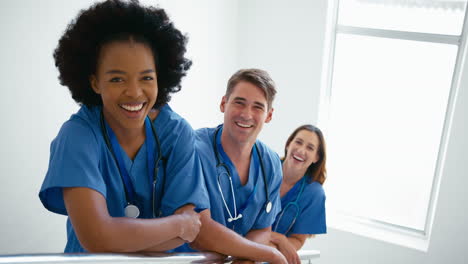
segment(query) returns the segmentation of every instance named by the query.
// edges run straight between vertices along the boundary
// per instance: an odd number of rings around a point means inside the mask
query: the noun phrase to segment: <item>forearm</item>
[[[270,227],[268,228],[253,230],[249,231],[246,235],[245,237],[250,240],[260,244],[269,245],[269,244],[271,240],[271,229]]]
[[[142,250],[141,252],[161,252],[176,248],[184,244],[185,242],[185,241],[179,238],[175,238],[168,241],[162,243],[158,245]]]
[[[287,238],[282,234],[275,232],[271,232],[271,240],[270,242],[277,247],[279,247],[282,243],[287,242]]]
[[[284,235],[276,232],[272,232],[271,241],[274,244],[278,247],[280,247],[286,243],[287,243],[291,246],[297,251],[298,250],[302,247],[305,242],[306,237],[311,237],[308,235],[297,235],[300,237],[295,237],[294,235],[289,237],[287,237]]]
[[[63,192],[66,208],[75,232],[82,246],[89,252],[134,252],[143,250],[160,244],[175,238],[180,235],[184,222],[184,217],[177,215],[156,219],[137,219],[125,217],[113,217],[108,214],[106,201],[102,195],[95,191],[87,188],[64,188]]]
[[[180,233],[181,225],[177,215],[156,219],[136,219],[124,217],[118,218],[110,218],[97,224],[93,231],[91,231],[83,238],[79,236],[80,241],[87,250],[91,252],[135,252],[150,248],[155,247],[178,237]]]
[[[211,219],[209,215],[202,213],[202,226],[199,234],[195,241],[190,245],[193,247],[202,250],[218,252],[222,254],[239,258],[248,259],[258,261],[274,262],[277,252],[276,250],[268,246],[251,241],[241,236],[233,231]]]
[[[305,241],[302,241],[296,238],[292,237],[287,237],[288,242],[293,246],[296,250],[297,251],[301,249]]]

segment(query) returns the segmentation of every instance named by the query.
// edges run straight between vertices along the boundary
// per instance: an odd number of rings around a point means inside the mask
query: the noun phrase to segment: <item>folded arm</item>
[[[134,252],[147,250],[156,251],[166,250],[168,246],[176,246],[182,241],[192,241],[198,232],[200,223],[198,217],[188,214],[181,214],[155,219],[137,219],[125,217],[110,217],[107,207],[106,201],[102,194],[92,189],[79,187],[63,188],[63,195],[67,211],[77,236],[82,246],[89,252]]]
[[[202,225],[199,235],[191,245],[194,248],[199,250],[212,251],[226,255],[244,259],[274,263],[286,263],[286,261],[280,252],[276,249],[256,241],[250,240],[241,236],[235,232],[213,220],[209,210],[206,210],[201,213],[200,212]],[[258,235],[258,241],[263,241],[268,238],[266,236]]]
[[[271,238],[271,227],[267,227],[267,228],[251,230],[247,233],[245,237],[250,240],[252,241],[266,245],[269,245]]]

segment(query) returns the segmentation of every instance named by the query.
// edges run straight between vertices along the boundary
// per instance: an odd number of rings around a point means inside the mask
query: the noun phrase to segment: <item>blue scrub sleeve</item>
[[[265,209],[263,206],[252,228],[253,229],[261,229],[269,227],[273,224],[275,220],[277,215],[281,210],[281,202],[279,193],[282,179],[282,166],[279,157],[275,152],[275,155],[271,157],[270,169],[270,173],[266,179],[270,181],[269,188],[269,192],[270,199],[272,203],[272,209],[270,213],[266,213]],[[268,166],[266,161],[265,163],[266,167],[266,171],[268,171]],[[264,159],[265,159],[267,155],[263,153]]]
[[[163,216],[167,216],[173,214],[175,210],[187,204],[193,204],[200,211],[209,208],[209,200],[202,172],[200,160],[198,154],[195,150],[195,134],[191,127],[185,122],[181,122],[169,135],[169,140],[173,141],[173,147],[167,159],[165,178],[164,195],[162,199],[162,204],[161,209]]]
[[[106,190],[104,181],[99,170],[99,146],[94,133],[88,125],[78,119],[75,119],[65,122],[58,135],[51,144],[50,153],[49,167],[39,195],[41,201],[46,209],[59,214],[67,215],[62,193],[62,188],[67,187],[85,187],[93,189],[99,192],[106,198]]]
[[[326,197],[323,189],[320,183],[316,182],[312,182],[304,191],[303,195],[305,204],[301,203],[303,207],[302,211],[291,230],[290,230],[289,234],[323,234],[327,232],[326,224],[325,203]]]

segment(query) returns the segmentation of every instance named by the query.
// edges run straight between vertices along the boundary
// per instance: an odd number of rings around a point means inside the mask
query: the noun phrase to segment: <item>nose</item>
[[[305,146],[301,146],[296,150],[300,153],[298,154],[305,155],[306,153],[306,147]]]
[[[240,117],[245,120],[250,120],[252,117],[252,112],[250,108],[251,107],[245,107],[241,110]]]
[[[142,88],[139,84],[138,80],[130,80],[129,82],[128,80],[128,85],[126,86],[125,95],[132,98],[138,98],[142,93]]]

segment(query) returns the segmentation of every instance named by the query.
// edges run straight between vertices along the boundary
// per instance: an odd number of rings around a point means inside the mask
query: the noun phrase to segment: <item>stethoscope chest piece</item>
[[[124,212],[126,217],[135,218],[139,217],[140,211],[137,206],[130,204],[129,204],[125,207]]]
[[[268,202],[265,209],[266,213],[270,213],[272,209],[272,205],[271,201],[268,201]]]

